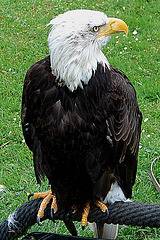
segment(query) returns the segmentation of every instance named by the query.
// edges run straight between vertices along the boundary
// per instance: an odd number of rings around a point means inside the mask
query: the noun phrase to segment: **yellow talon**
[[[95,202],[96,206],[100,208],[102,212],[104,212],[108,211],[108,210],[107,206],[103,203],[97,200]]]
[[[54,209],[54,214],[58,211],[57,200],[56,199],[56,195],[54,194],[52,195],[53,201],[52,199],[51,209]]]
[[[36,199],[37,198],[44,198],[50,194],[52,194],[52,192],[53,191],[49,190],[45,192],[34,193],[33,197]]]
[[[82,217],[81,221],[82,229],[84,229],[87,223],[87,218],[89,213],[90,207],[90,202],[87,202],[83,210]]]
[[[38,211],[37,217],[42,218],[44,215],[44,211],[48,203],[49,203],[53,196],[50,192],[43,200],[41,203],[40,207]]]

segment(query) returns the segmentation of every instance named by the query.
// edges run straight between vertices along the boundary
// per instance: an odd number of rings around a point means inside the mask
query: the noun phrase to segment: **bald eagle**
[[[105,13],[97,11],[87,10],[72,10],[59,15],[50,21],[51,28],[48,36],[49,56],[33,64],[27,72],[24,83],[22,102],[22,125],[24,137],[29,149],[33,152],[34,168],[37,182],[40,183],[42,177],[46,175],[51,186],[51,190],[40,195],[44,197],[43,205],[52,199],[52,217],[59,206],[63,205],[66,209],[66,213],[75,208],[87,209],[89,211],[90,204],[98,203],[99,207],[101,202],[109,204],[118,201],[124,201],[132,196],[132,187],[135,181],[137,166],[137,161],[142,119],[142,115],[137,103],[136,92],[126,75],[120,70],[110,65],[107,59],[101,50],[110,40],[111,34],[122,32],[128,32],[128,28],[124,21],[114,18],[107,17]],[[82,225],[86,226],[86,220],[82,219]],[[39,221],[43,214],[39,211]],[[35,197],[40,196],[35,193]],[[72,234],[76,234],[74,230]]]

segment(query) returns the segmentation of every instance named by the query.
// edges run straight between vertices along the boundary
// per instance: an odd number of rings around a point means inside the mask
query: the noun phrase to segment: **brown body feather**
[[[22,109],[22,126],[25,139],[28,146],[33,153],[35,173],[39,184],[41,175],[46,175],[51,185],[52,191],[56,193],[58,204],[65,204],[66,208],[76,205],[84,206],[87,201],[105,197],[110,188],[111,184],[116,178],[124,192],[126,197],[131,197],[132,191],[132,187],[135,181],[142,116],[137,103],[136,93],[134,88],[123,72],[113,67],[104,69],[99,63],[97,69],[93,74],[88,84],[72,92],[65,86],[60,87],[51,72],[49,56],[44,59],[32,65],[26,75],[23,92]]]

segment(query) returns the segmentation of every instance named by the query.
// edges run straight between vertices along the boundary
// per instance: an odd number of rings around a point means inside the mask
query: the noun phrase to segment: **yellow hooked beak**
[[[97,37],[98,38],[102,36],[108,36],[112,34],[122,32],[126,32],[126,37],[128,33],[128,28],[126,24],[123,20],[115,18],[108,18],[109,21],[110,22],[102,26],[100,26],[99,33]]]

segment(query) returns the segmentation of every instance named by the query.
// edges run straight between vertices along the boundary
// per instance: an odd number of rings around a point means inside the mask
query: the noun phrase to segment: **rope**
[[[29,234],[20,240],[34,240],[32,239],[37,240],[101,240],[103,239],[96,238],[92,239],[94,238],[82,237],[75,236],[65,235],[50,233],[43,233],[33,232]],[[104,239],[107,240],[112,240],[110,239]]]
[[[134,226],[151,227],[160,228],[160,204],[155,204],[132,202],[116,202],[108,207],[109,213],[108,218],[100,209],[95,206],[92,206],[88,216],[88,222],[105,223],[110,223],[124,225],[122,224]],[[42,201],[42,198],[36,199],[27,202],[21,206],[11,214],[9,216],[0,226],[0,240],[9,240],[16,239],[21,236],[25,234],[29,227],[30,227],[36,223],[37,214],[39,206]],[[65,220],[66,214],[63,208],[58,210],[58,211],[54,216],[55,220]],[[74,221],[81,221],[81,212],[78,210],[75,214],[71,214],[70,219]],[[50,204],[48,204],[45,212],[44,216],[41,221],[48,219],[52,220],[51,219],[50,214]]]
[[[153,183],[158,192],[159,194],[160,192],[160,186],[154,175],[153,170],[153,166],[157,160],[160,160],[160,156],[158,157],[152,161],[150,171],[150,176]]]

